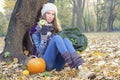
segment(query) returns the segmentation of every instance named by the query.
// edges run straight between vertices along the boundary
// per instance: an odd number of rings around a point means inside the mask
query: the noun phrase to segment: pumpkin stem
[[[37,58],[37,56],[33,55],[31,55],[30,58]]]

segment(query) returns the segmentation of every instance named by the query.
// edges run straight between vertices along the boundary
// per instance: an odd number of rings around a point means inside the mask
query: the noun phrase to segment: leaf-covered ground
[[[85,64],[84,64],[83,68],[87,68],[86,67],[90,70],[94,72],[96,72],[96,76],[95,80],[119,80],[120,78],[120,33],[87,33],[85,34],[88,38],[89,42],[87,49],[81,53],[80,54],[84,59],[85,60]],[[22,72],[27,68],[24,65],[20,64],[17,63],[17,58],[16,58],[11,62],[6,62],[2,61],[0,64],[0,80],[87,80],[87,79],[83,77],[88,71],[86,70],[88,69],[79,71],[74,69],[70,69],[67,65],[64,70],[59,71],[55,71],[55,70],[47,72],[45,72],[37,74],[23,75]],[[2,43],[3,38],[0,38],[0,50],[2,50],[4,43],[3,45],[3,41]],[[82,74],[83,76],[80,75]]]

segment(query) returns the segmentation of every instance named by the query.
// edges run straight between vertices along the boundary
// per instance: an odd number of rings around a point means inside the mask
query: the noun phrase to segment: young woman
[[[84,62],[82,58],[78,55],[71,42],[66,38],[63,39],[60,35],[57,35],[58,32],[62,30],[57,20],[57,9],[55,5],[51,3],[46,3],[48,4],[44,4],[42,9],[41,11],[41,15],[40,20],[35,27],[35,29],[34,33],[31,34],[32,39],[38,53],[39,58],[40,57],[43,57],[44,61],[45,59],[46,65],[46,70],[50,70],[54,69],[59,70],[63,68],[64,68],[65,63],[69,63],[67,64],[72,68],[76,68],[76,69],[80,67],[83,63]]]

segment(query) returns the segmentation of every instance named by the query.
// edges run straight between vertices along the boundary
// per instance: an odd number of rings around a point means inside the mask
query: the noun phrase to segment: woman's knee
[[[72,43],[68,38],[64,38],[64,43],[68,43],[72,44]]]
[[[59,35],[56,35],[52,38],[55,40],[61,40],[63,38]]]

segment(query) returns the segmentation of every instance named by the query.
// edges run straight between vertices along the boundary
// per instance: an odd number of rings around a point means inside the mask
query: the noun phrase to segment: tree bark
[[[114,29],[114,28],[113,24],[116,18],[116,14],[114,12],[115,7],[119,5],[120,5],[120,2],[116,0],[109,0],[110,2],[109,15],[107,23],[108,31],[113,31]]]
[[[113,14],[113,2],[115,1],[111,0],[110,0],[110,4],[109,13],[108,22],[107,23],[108,31],[113,31],[113,19],[114,21]]]
[[[83,13],[85,2],[85,0],[84,1],[80,0],[76,0],[75,2],[77,10],[76,12],[77,20],[76,21],[77,27],[80,27],[80,31],[83,32],[84,32],[84,30],[82,24],[82,19]]]
[[[1,60],[12,60],[14,58],[18,58],[19,62],[22,63],[24,62],[25,58],[25,56],[23,52],[23,48],[26,47],[26,50],[29,46],[30,48],[29,39],[29,31],[30,29],[35,23],[38,18],[38,14],[40,17],[40,11],[42,7],[43,4],[46,3],[46,0],[17,0],[17,1],[12,14],[8,28],[8,32],[5,38],[5,46],[3,51],[0,57]],[[10,57],[6,58],[3,58],[3,56],[5,52],[9,52],[11,53]],[[26,45],[28,46],[25,46]]]
[[[80,27],[80,31],[82,31],[83,30],[82,25],[82,5],[81,7],[82,3],[82,0],[78,0],[76,1],[77,5],[77,14],[76,12],[77,16],[77,20],[76,21],[77,27]]]
[[[48,2],[53,3],[56,1],[54,0],[48,0]]]
[[[75,1],[73,0],[73,6],[72,13],[72,17],[71,26],[74,27],[75,27],[74,23],[75,25],[75,19],[76,7]]]

